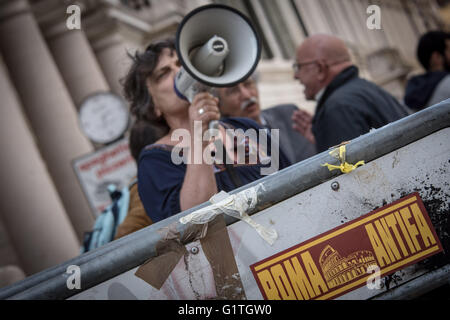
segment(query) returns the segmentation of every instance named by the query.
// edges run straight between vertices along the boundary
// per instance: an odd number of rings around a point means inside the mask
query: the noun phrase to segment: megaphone
[[[249,19],[239,11],[231,7],[217,4],[212,4],[196,8],[186,15],[179,25],[176,35],[176,50],[182,67],[175,77],[174,87],[178,96],[191,102],[197,93],[208,90],[212,87],[231,87],[248,78],[255,70],[261,55],[261,44],[256,31]]]

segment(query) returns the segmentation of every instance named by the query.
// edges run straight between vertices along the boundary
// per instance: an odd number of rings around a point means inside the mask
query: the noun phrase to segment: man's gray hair
[[[256,83],[258,83],[260,79],[260,72],[256,70],[249,78],[255,82]]]

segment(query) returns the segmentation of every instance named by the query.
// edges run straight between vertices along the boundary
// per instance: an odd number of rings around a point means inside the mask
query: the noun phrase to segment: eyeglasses
[[[294,71],[294,73],[298,73],[300,71],[301,67],[309,64],[317,63],[317,60],[313,60],[313,61],[304,62],[304,63],[295,62],[292,66],[292,67]]]

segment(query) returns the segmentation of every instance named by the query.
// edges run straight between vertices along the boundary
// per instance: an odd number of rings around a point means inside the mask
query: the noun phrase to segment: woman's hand
[[[214,194],[218,192],[213,166],[206,163],[203,158],[203,152],[210,142],[208,141],[203,141],[203,134],[208,128],[210,121],[219,120],[220,116],[218,105],[218,99],[205,91],[196,95],[189,109],[189,118],[191,130],[191,161],[187,166],[186,173],[180,193],[180,206],[182,211],[193,207],[209,200]],[[194,123],[201,120],[201,123]],[[202,147],[197,149],[197,145]],[[198,133],[201,129],[201,135]]]
[[[195,121],[201,121],[201,137],[202,141],[196,141],[194,142],[201,143],[203,147],[207,146],[209,142],[202,139],[204,133],[208,128],[210,122],[214,120],[220,120],[220,112],[218,106],[218,98],[217,98],[206,92],[203,92],[196,95],[189,109],[189,117],[191,128],[191,137],[194,137],[194,131]]]

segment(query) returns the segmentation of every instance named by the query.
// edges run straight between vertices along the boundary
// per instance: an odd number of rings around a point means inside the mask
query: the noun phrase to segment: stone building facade
[[[77,256],[84,231],[92,229],[94,217],[71,166],[73,159],[93,151],[99,147],[87,139],[80,130],[78,122],[78,109],[84,98],[98,91],[111,91],[121,95],[120,79],[124,76],[129,65],[127,54],[145,48],[150,41],[173,35],[184,15],[196,7],[211,3],[220,3],[234,6],[249,16],[257,28],[263,43],[262,59],[258,67],[261,75],[259,84],[263,108],[286,102],[292,102],[314,113],[314,103],[305,101],[300,84],[293,79],[292,65],[295,47],[306,37],[315,33],[330,33],[342,37],[351,49],[355,62],[360,68],[363,76],[383,86],[400,99],[408,75],[419,70],[415,57],[415,47],[419,36],[427,30],[442,28],[437,2],[425,0],[402,1],[372,0],[132,0],[0,0],[0,135],[2,150],[0,177],[2,184],[2,196],[0,207],[0,266],[17,265],[27,276]],[[367,20],[370,16],[366,9],[371,5],[377,5],[381,10],[381,28],[372,30],[367,27]],[[66,9],[72,5],[79,6],[81,14],[81,29],[69,29],[66,22],[70,15]]]

